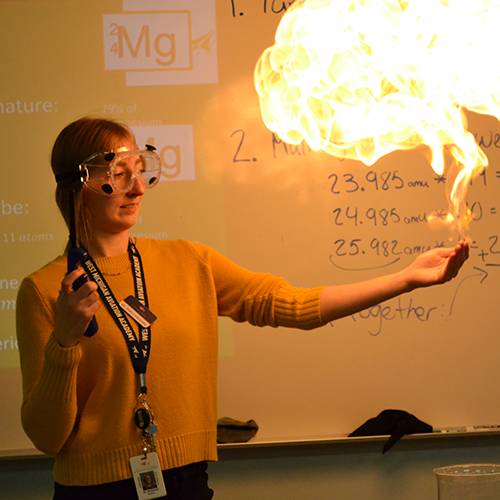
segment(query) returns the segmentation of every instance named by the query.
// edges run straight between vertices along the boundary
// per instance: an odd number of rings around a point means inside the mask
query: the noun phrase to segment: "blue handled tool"
[[[67,271],[68,273],[76,269],[81,261],[87,256],[85,250],[77,245],[76,230],[74,207],[74,199],[73,192],[71,192],[70,201],[70,245],[67,254]],[[86,330],[84,336],[91,337],[99,330],[95,316],[91,320]],[[81,287],[88,279],[87,274],[83,274],[74,281],[72,287],[75,291]]]

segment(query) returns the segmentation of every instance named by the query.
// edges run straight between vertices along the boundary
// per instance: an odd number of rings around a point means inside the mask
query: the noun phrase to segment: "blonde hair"
[[[58,135],[53,146],[51,156],[51,164],[54,175],[58,176],[76,173],[80,164],[93,153],[112,151],[121,140],[134,140],[132,132],[126,125],[114,120],[101,118],[85,117],[73,122],[66,126]],[[76,233],[79,243],[85,247],[88,246],[91,235],[89,220],[82,194],[82,186],[77,183],[64,181],[57,184],[55,196],[57,204],[69,230],[70,228],[71,198],[73,193],[75,212],[75,225]]]

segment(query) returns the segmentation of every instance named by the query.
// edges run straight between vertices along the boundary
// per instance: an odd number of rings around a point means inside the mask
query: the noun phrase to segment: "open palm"
[[[469,254],[469,246],[467,242],[463,241],[451,248],[436,248],[424,253],[417,257],[407,269],[409,282],[415,288],[428,286],[436,284],[444,283],[456,276]]]

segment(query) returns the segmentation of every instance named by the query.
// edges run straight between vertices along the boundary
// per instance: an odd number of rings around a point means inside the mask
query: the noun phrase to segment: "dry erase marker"
[[[436,432],[441,433],[458,433],[471,432],[494,431],[500,431],[500,424],[495,424],[493,425],[475,425],[469,426],[451,427],[447,428],[437,429]]]

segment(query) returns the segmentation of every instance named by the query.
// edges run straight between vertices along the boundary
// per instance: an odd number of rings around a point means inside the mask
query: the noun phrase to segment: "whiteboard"
[[[5,163],[0,172],[0,247],[2,266],[0,277],[0,379],[3,389],[3,409],[0,419],[0,453],[33,447],[21,430],[19,412],[21,390],[14,322],[15,298],[21,278],[63,251],[67,234],[53,199],[55,186],[49,166],[50,147],[60,129],[74,119],[88,114],[113,117],[131,124],[139,143],[155,143],[163,160],[163,182],[148,194],[136,235],[202,241],[249,269],[279,274],[298,287],[352,282],[400,270],[425,249],[454,242],[458,236],[444,227],[431,229],[424,219],[430,212],[447,209],[443,180],[431,172],[426,149],[393,153],[370,167],[312,152],[306,145],[287,146],[263,126],[253,85],[253,69],[261,52],[271,43],[279,19],[289,2],[268,0],[261,2],[209,0],[116,0],[77,2],[66,0],[3,1],[0,6],[2,59],[5,78],[1,79],[0,119]],[[494,118],[468,114],[469,126],[489,159],[490,166],[469,188],[471,257],[459,277],[446,285],[413,292],[311,332],[255,327],[220,319],[219,415],[258,421],[258,439],[303,439],[346,434],[384,408],[400,408],[437,427],[500,423],[500,410],[496,396],[500,375],[497,359],[500,346],[497,324],[500,254],[499,208],[500,176],[500,126]]]

